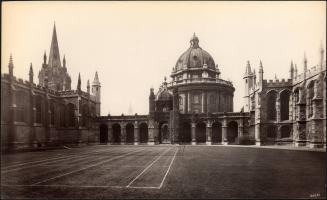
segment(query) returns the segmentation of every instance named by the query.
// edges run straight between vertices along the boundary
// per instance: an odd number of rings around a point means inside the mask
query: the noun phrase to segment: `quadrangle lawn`
[[[115,198],[144,198],[148,199],[165,198],[206,198],[295,198],[322,198],[326,196],[326,160],[325,152],[296,151],[276,149],[220,146],[192,146],[188,145],[142,146],[97,145],[78,148],[9,154],[1,155],[1,198]]]

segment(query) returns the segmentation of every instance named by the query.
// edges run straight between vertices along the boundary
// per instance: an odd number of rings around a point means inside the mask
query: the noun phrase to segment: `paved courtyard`
[[[325,198],[325,184],[326,180],[325,161],[325,152],[301,151],[295,151],[284,149],[276,149],[220,146],[141,146],[124,146],[97,145],[86,147],[1,155],[1,198],[8,198],[141,198],[259,198],[266,198],[271,197],[280,198],[295,197],[310,198]]]

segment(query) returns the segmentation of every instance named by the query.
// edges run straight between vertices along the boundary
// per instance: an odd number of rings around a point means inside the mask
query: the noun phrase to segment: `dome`
[[[166,78],[165,76],[165,80],[162,85],[159,89],[159,90],[156,96],[156,100],[163,101],[167,101],[172,100],[173,96],[171,92],[168,90],[167,85]]]
[[[184,68],[201,68],[206,64],[208,68],[215,69],[215,63],[211,55],[206,51],[202,49],[199,45],[199,41],[198,37],[194,34],[190,41],[191,45],[189,49],[180,56],[175,66],[175,71],[178,71],[183,69]]]
[[[164,91],[159,91],[157,95],[157,100],[163,101],[167,101],[172,100],[173,97],[171,93],[167,90],[162,90]]]

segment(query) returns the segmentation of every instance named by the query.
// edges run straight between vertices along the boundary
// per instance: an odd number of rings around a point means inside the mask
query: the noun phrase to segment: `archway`
[[[134,143],[134,125],[132,123],[128,123],[126,126],[126,143]]]
[[[112,142],[115,143],[119,143],[120,145],[121,141],[121,126],[118,124],[113,124],[112,127]]]
[[[206,124],[204,122],[200,122],[196,124],[196,142],[199,143],[205,143],[206,141]]]
[[[180,133],[179,137],[181,142],[184,143],[190,143],[191,141],[191,127],[190,123],[186,122],[183,122],[181,125]]]
[[[101,124],[100,127],[100,142],[101,144],[105,144],[108,143],[108,126],[105,124]]]
[[[148,141],[148,127],[146,123],[141,123],[139,128],[140,130],[140,143],[147,143]]]
[[[227,133],[227,137],[228,143],[234,143],[237,141],[235,141],[238,135],[238,126],[237,122],[233,121],[229,123],[228,126]]]
[[[159,139],[160,143],[166,143],[166,144],[171,142],[169,129],[168,124],[169,123],[163,123],[160,128],[160,137]]]
[[[212,125],[212,142],[215,143],[221,143],[222,141],[222,127],[221,123],[217,122],[214,122]]]

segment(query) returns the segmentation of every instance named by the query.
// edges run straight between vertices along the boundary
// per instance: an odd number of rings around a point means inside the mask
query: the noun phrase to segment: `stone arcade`
[[[264,68],[261,60],[258,69],[258,76],[248,60],[245,68],[244,81],[245,88],[244,95],[244,106],[240,112],[233,112],[233,98],[235,89],[230,81],[223,80],[220,76],[220,69],[210,54],[199,46],[199,38],[194,34],[190,41],[190,46],[178,59],[172,70],[170,83],[166,78],[156,93],[152,87],[150,90],[148,115],[142,115],[100,116],[100,92],[101,88],[97,72],[94,79],[91,93],[89,81],[87,83],[87,92],[82,91],[80,75],[76,91],[71,89],[71,79],[67,72],[66,59],[61,63],[55,27],[54,27],[48,63],[46,53],[39,77],[39,85],[34,84],[32,63],[30,67],[29,81],[24,81],[15,77],[13,73],[14,64],[11,57],[9,63],[9,74],[3,74],[1,80],[1,141],[2,149],[32,147],[48,145],[95,143],[118,144],[218,144],[254,144],[258,145],[273,144],[286,144],[299,146],[322,147],[326,144],[326,64],[323,47],[320,48],[320,62],[308,70],[307,58],[304,58],[302,74],[298,74],[297,65],[291,62],[289,79],[268,81],[263,78]]]

